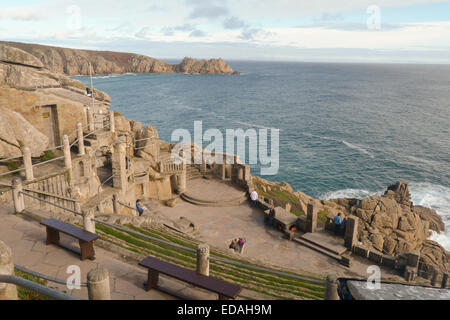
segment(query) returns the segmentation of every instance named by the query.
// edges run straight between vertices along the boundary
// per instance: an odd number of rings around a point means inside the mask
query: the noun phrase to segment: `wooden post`
[[[97,268],[90,271],[87,276],[88,294],[89,300],[111,300],[109,274],[108,270],[105,268]]]
[[[197,249],[197,273],[201,274],[202,275],[209,276],[209,263],[210,249],[208,245],[206,244],[200,244]]]
[[[24,163],[26,177],[26,181],[30,181],[34,180],[34,176],[32,164],[31,153],[30,148],[25,146],[25,147],[22,148],[23,159]]]
[[[14,264],[12,258],[12,254],[11,250],[5,243],[0,240],[0,274],[3,275],[15,276],[14,269]],[[17,289],[16,285],[4,283],[0,283],[0,300],[18,300]]]
[[[82,124],[81,123],[77,123],[77,129],[78,147],[78,154],[81,155],[85,155],[85,151],[84,140]]]
[[[13,191],[12,189],[13,200],[15,211],[16,213],[20,213],[24,211],[25,210],[24,197],[22,193],[23,189],[22,181],[21,178],[17,177],[12,180],[12,185]]]

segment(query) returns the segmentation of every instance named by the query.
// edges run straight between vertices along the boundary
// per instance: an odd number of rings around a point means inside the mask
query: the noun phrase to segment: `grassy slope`
[[[277,275],[222,263],[212,260],[210,267],[210,271],[213,276],[238,284],[247,289],[273,297],[276,299],[323,299],[324,291],[324,286],[310,282]],[[144,238],[123,232],[101,225],[97,224],[97,233],[101,234],[103,239],[130,251],[144,255],[151,255],[166,261],[191,269],[195,269],[196,262],[196,258],[194,253],[189,252],[176,249],[170,246],[149,241]],[[145,228],[136,228],[129,225],[126,227],[143,234],[175,243],[194,249],[196,248],[199,242],[193,239],[171,231]],[[211,256],[220,257],[239,262],[250,264],[244,259],[238,259],[225,253],[215,248],[211,248]]]

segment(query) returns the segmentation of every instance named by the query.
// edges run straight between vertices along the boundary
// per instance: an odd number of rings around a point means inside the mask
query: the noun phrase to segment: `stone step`
[[[295,238],[292,240],[300,244],[318,252],[323,254],[336,260],[340,262],[341,260],[341,256],[338,255],[333,253],[332,252],[325,249],[324,248],[313,243],[308,241],[306,241],[300,238]]]
[[[299,238],[304,241],[305,241],[321,248],[335,255],[341,256],[343,254],[347,251],[347,249],[344,245],[339,243],[335,240],[331,238],[327,235],[325,235],[321,233],[306,233]]]
[[[233,199],[221,201],[211,201],[199,199],[192,197],[187,194],[183,194],[182,193],[181,198],[186,201],[196,205],[210,207],[229,207],[238,206],[245,202],[248,198],[244,195],[240,197]]]

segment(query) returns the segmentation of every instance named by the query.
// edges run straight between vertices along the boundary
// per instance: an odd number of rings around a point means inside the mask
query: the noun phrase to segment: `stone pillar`
[[[71,157],[70,144],[69,139],[67,135],[64,135],[63,138],[63,148],[65,167],[66,169],[71,170],[72,168],[72,162]]]
[[[88,294],[89,300],[111,300],[110,288],[109,273],[106,268],[97,268],[90,271],[87,276],[87,282]]]
[[[206,244],[199,244],[197,250],[197,273],[201,274],[202,275],[209,276],[209,261],[210,249],[208,245]]]
[[[185,192],[186,192],[187,186],[187,172],[186,165],[187,164],[183,163],[183,167],[184,169],[182,173],[177,176],[178,186],[178,192],[181,194]],[[184,160],[183,161],[184,163]]]
[[[439,285],[439,271],[436,269],[434,269],[432,274],[431,281],[431,286],[436,287],[440,286]]]
[[[12,254],[11,250],[5,243],[0,240],[0,275],[7,275],[14,276],[14,264],[12,258]],[[0,300],[18,300],[17,290],[16,286],[12,284],[0,283]]]
[[[87,112],[88,120],[88,128],[90,132],[94,131],[95,130],[95,126],[94,119],[93,110],[90,108],[89,107]]]
[[[251,176],[250,171],[251,173],[251,167],[247,165],[245,165],[244,170],[244,179],[245,181],[249,181],[251,180]]]
[[[226,167],[225,163],[224,163],[220,165],[221,169],[221,180],[225,180],[226,178]]]
[[[22,193],[23,189],[22,181],[21,178],[17,177],[12,179],[12,185],[13,191],[12,189],[13,200],[15,211],[16,213],[20,213],[24,211],[25,210],[24,197]]]
[[[75,204],[75,209],[73,209],[77,212],[81,213],[81,205],[80,201],[76,201]]]
[[[25,146],[25,147],[22,148],[22,150],[24,165],[25,169],[26,181],[30,181],[34,180],[34,176],[32,164],[31,153],[30,148]]]
[[[84,137],[82,125],[81,123],[77,123],[77,129],[78,147],[79,151],[78,152],[79,155],[85,155]]]
[[[414,268],[417,270],[420,258],[420,252],[416,250],[415,250],[408,253],[407,262],[407,266],[409,266]]]
[[[95,227],[95,222],[91,220],[94,218],[94,213],[92,212],[87,212],[83,211],[83,224],[84,230],[94,233],[96,232]]]
[[[309,232],[313,233],[317,231],[317,211],[313,204],[312,205],[311,203],[307,205],[307,226],[306,231]]]
[[[112,168],[114,176],[113,179],[113,184],[114,188],[119,188],[122,192],[126,192],[128,185],[127,180],[126,157],[126,148],[125,143],[119,142],[114,145],[114,152],[112,158]]]
[[[113,195],[112,202],[113,200],[113,210],[114,214],[120,214],[119,211],[119,204],[118,199],[116,195]]]
[[[326,281],[326,286],[324,299],[327,300],[340,300],[338,293],[338,281],[336,276],[334,275],[328,275]]]
[[[356,243],[358,238],[357,239],[358,231],[358,219],[353,217],[351,217],[347,219],[345,229],[344,241],[344,245],[351,251],[353,247]]]
[[[241,167],[239,167],[238,170],[238,174],[237,179],[240,181],[244,180],[244,169]]]
[[[110,127],[110,131],[114,133],[115,131],[115,120],[114,111],[111,110],[109,113]]]
[[[444,273],[442,279],[441,288],[445,289],[446,287],[447,289],[449,277],[449,273]]]

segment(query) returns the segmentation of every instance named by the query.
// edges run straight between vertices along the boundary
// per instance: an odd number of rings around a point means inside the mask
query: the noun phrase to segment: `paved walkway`
[[[145,292],[142,285],[147,277],[146,270],[120,260],[112,253],[96,246],[96,261],[81,261],[77,255],[69,251],[53,245],[46,246],[45,241],[46,237],[45,228],[36,222],[27,220],[22,216],[16,216],[8,212],[8,209],[0,205],[0,240],[6,243],[12,250],[14,263],[40,273],[61,279],[66,279],[70,276],[66,272],[68,265],[79,265],[82,275],[81,281],[86,282],[87,272],[99,266],[107,268],[110,273],[110,286],[112,299],[128,300],[132,299],[141,300],[169,300],[175,298],[156,290]],[[216,295],[191,287],[172,279],[161,276],[160,281],[161,286],[189,297],[201,299],[217,299]],[[87,287],[80,290],[68,290],[66,286],[48,282],[48,286],[77,297],[87,299]],[[65,243],[77,246],[70,238],[61,235],[61,240]]]
[[[285,239],[283,234],[272,228],[265,225],[263,212],[257,208],[253,208],[246,202],[240,206],[230,207],[210,207],[198,206],[182,201],[175,208],[161,207],[160,213],[170,219],[176,220],[183,216],[193,222],[198,236],[204,241],[217,247],[230,250],[229,245],[233,239],[241,237],[248,239],[243,256],[271,265],[284,267],[303,274],[325,276],[330,273],[336,273],[341,276],[351,277],[358,276],[366,277],[370,275],[366,273],[368,266],[373,265],[369,261],[355,256],[352,268],[346,268],[333,259],[297,243]],[[385,279],[394,275],[390,270],[382,268],[382,275]],[[210,188],[205,183],[205,189]]]
[[[244,196],[245,196],[245,192],[236,188],[237,187],[232,186],[227,183],[223,183],[215,179],[196,179],[187,181],[187,190],[186,194],[195,199],[212,202],[223,202],[235,200]]]

